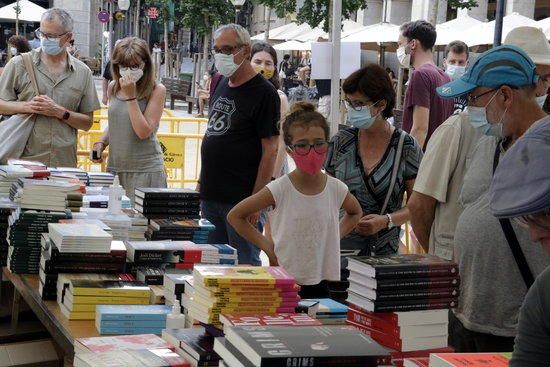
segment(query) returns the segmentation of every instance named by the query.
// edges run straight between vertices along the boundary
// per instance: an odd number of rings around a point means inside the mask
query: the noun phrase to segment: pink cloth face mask
[[[322,153],[318,153],[312,148],[307,155],[300,155],[293,151],[291,155],[294,160],[298,168],[309,175],[313,176],[317,174],[321,169],[324,163],[326,158],[327,152]]]

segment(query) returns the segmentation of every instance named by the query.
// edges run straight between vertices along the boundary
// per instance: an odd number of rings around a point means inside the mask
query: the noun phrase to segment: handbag
[[[6,164],[9,158],[20,158],[24,151],[27,142],[33,129],[36,118],[35,114],[19,114],[11,116],[0,123],[0,141],[3,141],[0,145],[0,163]],[[32,62],[32,57],[30,53],[21,54],[24,65],[32,84],[34,91],[34,96],[38,96],[39,92]]]

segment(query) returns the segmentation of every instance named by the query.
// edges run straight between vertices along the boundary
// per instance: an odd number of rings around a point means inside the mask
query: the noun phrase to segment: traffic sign
[[[108,22],[110,18],[110,14],[108,11],[104,10],[103,10],[99,12],[97,16],[100,22],[102,23],[106,23]]]
[[[147,16],[151,19],[156,19],[159,15],[158,11],[156,7],[150,7],[147,12]]]

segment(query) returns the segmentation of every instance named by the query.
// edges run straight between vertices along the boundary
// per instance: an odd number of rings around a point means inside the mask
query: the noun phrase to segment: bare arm
[[[130,120],[131,120],[133,130],[140,139],[146,139],[154,132],[158,125],[163,111],[164,102],[166,94],[166,89],[162,84],[158,84],[153,91],[147,105],[146,109],[142,114],[137,99],[132,100],[127,102]]]
[[[411,214],[409,208],[405,205],[404,207],[397,211],[391,214],[392,219],[393,223],[397,226],[401,226],[407,222],[411,219]],[[407,194],[407,200],[409,200],[412,194],[415,180],[412,179],[405,182],[405,186]]]
[[[275,162],[277,157],[277,153],[279,141],[279,136],[272,136],[272,137],[261,139],[262,151],[262,157],[260,163],[256,180],[253,191],[253,194],[257,193],[265,187],[271,180],[272,175],[274,168]]]
[[[429,121],[429,109],[425,107],[419,106],[414,106],[413,113],[413,125],[411,130],[410,135],[414,137],[418,143],[420,147],[424,148],[426,139],[428,133]]]
[[[105,105],[109,104],[108,103],[109,98],[108,97],[108,90],[109,82],[107,79],[103,78],[102,81],[102,103]]]
[[[31,114],[36,112],[32,107],[31,102],[5,101],[0,99],[0,115],[28,114]]]
[[[410,212],[412,226],[415,234],[419,242],[426,252],[427,253],[429,249],[429,240],[431,229],[435,215],[435,209],[437,202],[436,198],[414,191],[407,204]]]
[[[285,160],[287,159],[286,146],[284,141],[283,128],[284,120],[289,107],[289,105],[287,97],[280,95],[281,104],[280,111],[281,120],[280,125],[280,129],[279,143],[275,165],[274,171],[272,177],[279,177]]]
[[[30,104],[35,113],[50,117],[54,117],[60,120],[60,122],[65,123],[78,130],[88,131],[93,126],[93,112],[81,113],[73,111],[69,111],[55,102],[47,95],[41,95],[33,98]],[[70,114],[67,120],[62,119],[65,112],[69,112]]]
[[[362,209],[358,201],[352,194],[348,192],[341,207],[344,209],[345,213],[341,220],[339,225],[340,229],[340,238],[342,238],[349,234],[355,227],[359,221],[361,217],[362,213]]]
[[[260,233],[257,228],[250,223],[248,219],[249,217],[267,207],[275,205],[275,202],[270,190],[264,187],[261,191],[242,201],[234,207],[229,213],[227,217],[228,222],[231,224],[238,234],[248,241],[254,244],[268,255],[270,261],[270,265],[277,265],[277,260],[274,251],[274,245],[272,241]]]

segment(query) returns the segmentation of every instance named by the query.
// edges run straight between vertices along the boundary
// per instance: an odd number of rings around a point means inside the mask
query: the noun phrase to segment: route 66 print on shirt
[[[236,110],[234,101],[228,99],[224,97],[219,97],[216,101],[213,106],[211,114],[210,113],[206,135],[223,135],[230,129],[231,125],[231,117]]]

